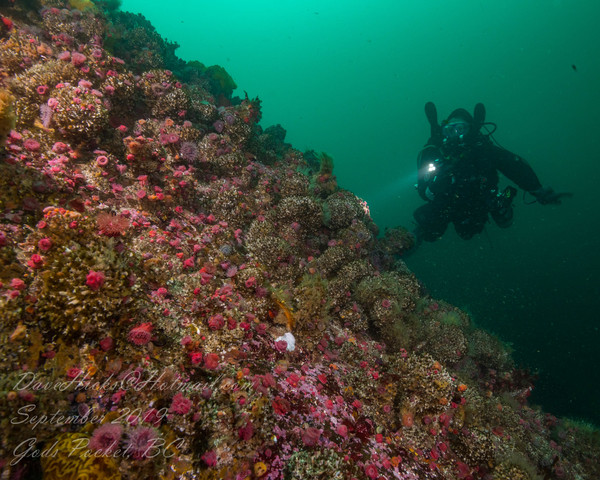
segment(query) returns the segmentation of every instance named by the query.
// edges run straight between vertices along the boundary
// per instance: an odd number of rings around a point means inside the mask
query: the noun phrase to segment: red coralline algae
[[[272,401],[272,407],[274,412],[279,415],[284,415],[289,412],[290,408],[290,403],[285,399],[279,396],[276,396]]]
[[[318,429],[313,427],[308,427],[303,431],[302,436],[302,440],[305,446],[313,446],[317,444],[319,440],[322,432]]]
[[[201,285],[205,285],[209,283],[213,277],[214,276],[209,273],[201,270],[200,274],[201,278]]]
[[[216,314],[218,315],[211,316],[208,321],[208,325],[210,329],[214,330],[218,330],[222,328],[225,324],[225,321],[224,317],[220,314]]]
[[[117,450],[123,433],[123,429],[121,425],[116,423],[107,423],[95,429],[88,443],[89,449],[102,455],[110,455]]]
[[[217,462],[217,456],[214,450],[212,450],[203,454],[201,457],[207,466],[212,467],[216,466]]]
[[[152,333],[153,327],[151,323],[143,323],[131,329],[128,335],[128,340],[133,343],[140,346],[145,345],[151,341],[152,337]]]
[[[365,465],[364,471],[366,476],[371,479],[375,479],[378,477],[379,473],[377,467],[373,464],[367,464],[369,465]]]
[[[24,281],[20,279],[16,278],[13,278],[10,283],[11,288],[13,288],[20,291],[25,289],[26,287],[26,285]]]
[[[39,151],[41,146],[39,142],[38,141],[34,139],[28,138],[23,143],[23,147],[27,150],[31,152],[35,152]]]
[[[183,395],[180,391],[173,397],[171,405],[169,409],[170,412],[182,415],[189,413],[193,404],[191,400]]]
[[[238,429],[238,436],[240,440],[247,441],[251,439],[254,433],[254,429],[253,425],[251,421],[249,421],[242,427]]]
[[[457,474],[459,479],[465,479],[469,477],[471,472],[471,471],[470,467],[466,464],[460,461],[457,461],[456,464]]]
[[[266,334],[268,326],[264,323],[261,323],[255,326],[256,333],[262,335]]]
[[[344,438],[347,438],[348,434],[348,430],[347,426],[343,424],[339,424],[338,426],[337,424],[336,430],[335,430],[337,434]]]
[[[75,51],[71,52],[70,56],[71,62],[74,66],[78,67],[83,65],[86,61],[87,59],[85,55]]]
[[[38,269],[42,267],[44,263],[44,259],[38,254],[33,254],[27,263],[30,268],[34,269]]]
[[[159,426],[161,422],[165,415],[166,411],[163,409],[160,411],[155,408],[150,408],[146,410],[142,416],[143,421],[150,424],[154,425],[155,427]]]
[[[76,367],[72,367],[68,369],[66,373],[67,378],[72,379],[77,378],[80,374],[81,376],[82,371],[80,368]]]
[[[139,460],[151,457],[157,444],[159,437],[157,432],[154,428],[141,426],[129,432],[126,444],[127,451],[129,452],[133,458]]]
[[[10,19],[5,17],[1,17],[2,22],[6,28],[6,29],[10,31],[14,27],[14,23]]]
[[[55,142],[52,147],[52,151],[55,153],[64,153],[68,151],[69,147],[65,143],[61,142]]]
[[[53,244],[51,239],[47,237],[43,237],[45,238],[40,239],[38,243],[38,247],[41,251],[46,252],[50,250]]]
[[[105,281],[105,276],[103,272],[90,270],[86,278],[86,284],[91,290],[96,291],[100,289],[104,285]]]
[[[106,337],[99,341],[100,347],[101,349],[106,352],[112,349],[114,345],[114,339],[111,337]]]
[[[286,380],[288,384],[290,384],[292,387],[297,388],[301,382],[302,378],[301,376],[294,372],[290,373],[292,374],[289,374]]]
[[[233,277],[237,274],[238,270],[238,267],[234,265],[233,266],[229,266],[226,271],[226,276],[229,278]]]
[[[100,234],[111,237],[121,236],[126,232],[130,225],[130,220],[122,215],[114,215],[107,213],[100,213],[96,220],[99,231]]]
[[[191,352],[189,355],[191,364],[194,365],[198,365],[202,363],[203,357],[202,353],[200,352]]]
[[[219,358],[218,354],[214,353],[210,353],[205,356],[204,361],[204,367],[209,370],[216,370],[219,366]]]

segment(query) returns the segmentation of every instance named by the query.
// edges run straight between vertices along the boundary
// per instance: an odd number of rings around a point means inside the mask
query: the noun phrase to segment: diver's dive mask
[[[464,144],[465,138],[468,134],[470,130],[470,125],[467,121],[460,119],[450,119],[446,124],[442,126],[442,133],[444,137],[444,143],[455,145],[459,145]]]

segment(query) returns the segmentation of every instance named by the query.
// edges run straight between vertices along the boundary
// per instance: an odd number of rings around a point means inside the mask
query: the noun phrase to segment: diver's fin
[[[428,120],[431,125],[436,125],[438,124],[437,117],[437,110],[434,103],[432,102],[427,102],[425,105],[425,113]]]
[[[426,116],[431,128],[431,136],[433,137],[437,136],[441,133],[441,129],[438,123],[437,114],[437,110],[433,102],[427,102],[425,105],[425,112]]]
[[[475,105],[473,117],[475,124],[479,129],[484,122],[485,122],[486,112],[484,105],[482,103],[478,103]]]

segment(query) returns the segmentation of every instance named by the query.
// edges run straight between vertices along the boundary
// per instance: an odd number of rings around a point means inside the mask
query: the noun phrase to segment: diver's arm
[[[507,150],[494,146],[489,146],[492,150],[491,154],[497,169],[509,179],[515,183],[522,189],[528,192],[533,192],[543,188],[536,174],[529,164],[521,157]]]
[[[418,181],[417,190],[422,199],[426,201],[430,201],[433,200],[433,196],[429,188],[434,178],[434,174],[435,164],[438,163],[441,156],[438,148],[430,142],[419,152],[417,159]]]
[[[433,201],[436,197],[441,196],[446,193],[453,183],[453,176],[438,147],[432,144],[427,144],[419,154],[417,159],[418,177],[417,189],[420,196],[427,201]]]
[[[572,193],[566,192],[556,192],[550,187],[543,187],[534,171],[524,159],[506,150],[493,146],[494,150],[494,157],[496,161],[496,168],[508,178],[514,182],[521,188],[535,197],[539,203],[543,205],[552,204],[560,204],[562,198],[568,197],[572,197]]]

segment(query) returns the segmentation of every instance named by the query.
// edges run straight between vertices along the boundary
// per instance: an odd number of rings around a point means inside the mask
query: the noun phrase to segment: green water
[[[263,126],[281,123],[288,132],[286,140],[301,150],[310,148],[333,155],[339,184],[367,200],[378,226],[412,225],[412,211],[422,203],[412,185],[416,182],[415,158],[429,131],[422,105],[430,99],[436,103],[442,119],[457,106],[470,109],[481,100],[487,106],[488,120],[498,124],[497,140],[508,149],[527,158],[544,184],[575,195],[559,207],[523,204],[519,195],[513,227],[503,231],[490,224],[483,235],[465,243],[450,229],[442,241],[424,246],[406,261],[432,294],[470,311],[478,324],[495,332],[514,345],[517,360],[541,374],[532,399],[553,413],[585,418],[600,424],[600,319],[599,190],[600,37],[597,32],[600,4],[590,0],[415,1],[387,0],[353,1],[262,0],[196,1],[123,0],[123,10],[143,13],[163,36],[180,44],[179,57],[224,66],[238,84],[237,95],[259,96],[263,102]]]

